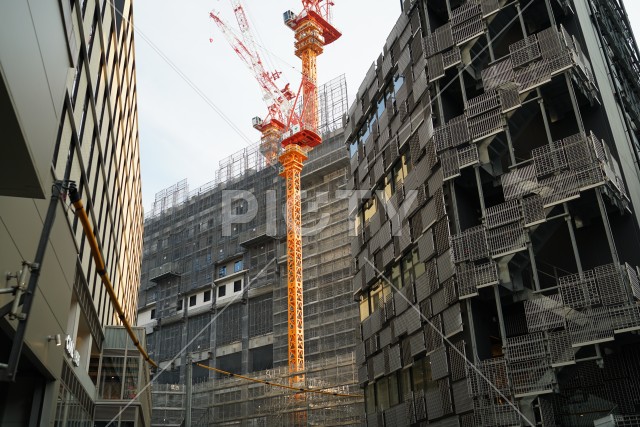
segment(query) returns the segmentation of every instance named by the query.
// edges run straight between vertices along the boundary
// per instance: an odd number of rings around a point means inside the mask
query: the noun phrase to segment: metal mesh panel
[[[442,212],[442,215],[444,215],[444,197],[442,189],[443,185],[443,176],[441,168],[437,168],[433,173],[428,179],[428,189],[431,196],[436,200],[437,212]]]
[[[472,297],[478,295],[476,284],[476,274],[473,264],[466,263],[462,263],[456,266],[456,273],[458,289],[459,298],[462,299]]]
[[[507,367],[506,360],[502,357],[499,357],[491,359],[485,360],[477,364],[476,367],[482,372],[486,379],[481,378],[475,371],[468,371],[468,378],[472,375],[477,379],[477,392],[476,396],[486,395],[492,398],[500,398],[493,387],[491,387],[487,384],[487,380],[497,389],[506,396],[510,395],[507,373]]]
[[[446,298],[444,289],[440,289],[438,292],[434,293],[431,299],[432,305],[432,309],[433,313],[440,313],[446,309],[447,305]]]
[[[466,354],[465,349],[465,340],[461,340],[452,344],[463,356],[461,356],[458,352],[453,349],[449,351],[449,363],[451,374],[451,380],[456,381],[466,377],[466,362],[464,357],[462,357]],[[468,392],[467,390],[464,391]]]
[[[451,120],[447,123],[450,134],[451,140],[451,146],[454,147],[468,142],[470,137],[468,124],[467,119],[465,115],[461,115]]]
[[[486,29],[486,25],[482,19],[481,15],[477,15],[453,27],[452,26],[453,39],[455,43],[459,45],[468,41],[483,34]]]
[[[385,366],[384,353],[382,352],[372,357],[374,358],[373,359],[374,379],[377,379],[381,377],[385,374]]]
[[[446,216],[437,222],[434,227],[434,233],[436,248],[438,254],[443,254],[449,247],[450,239],[450,235],[448,219]]]
[[[446,347],[442,346],[435,350],[430,356],[430,360],[432,379],[437,380],[443,378],[449,374],[449,368]]]
[[[560,54],[552,58],[547,59],[543,60],[546,61],[548,65],[551,75],[554,76],[559,74],[573,67],[573,61],[571,53],[567,51]]]
[[[449,337],[463,330],[462,316],[459,304],[455,304],[443,311],[442,316],[445,336]]]
[[[487,17],[501,9],[500,8],[500,5],[498,0],[480,0],[481,8],[483,17]]]
[[[588,144],[586,138],[581,134],[578,134],[562,139],[562,146],[566,154],[567,164],[571,169],[577,169],[586,166],[590,166],[596,158],[595,153],[592,152],[593,147]]]
[[[428,35],[423,38],[423,51],[424,51],[427,58],[428,58],[434,55],[438,52],[437,45],[436,35],[437,34],[433,33]]]
[[[627,301],[627,295],[626,288],[616,264],[609,264],[594,268],[594,272],[597,283],[598,290],[603,304],[608,305],[618,304]]]
[[[536,59],[540,58],[541,54],[536,35],[534,34],[510,45],[509,48],[512,62],[514,67],[520,67]]]
[[[480,115],[496,108],[500,107],[500,98],[497,91],[492,90],[486,92],[483,94],[473,98],[469,99],[467,103],[467,113],[468,117],[474,117]]]
[[[561,302],[561,298],[559,294],[555,294],[548,296],[540,296],[536,298],[524,301],[525,315],[529,332],[549,330],[565,326],[563,314],[566,311]]]
[[[565,46],[562,42],[557,29],[554,27],[550,27],[538,33],[537,36],[539,46],[542,57],[546,59],[552,58],[557,56],[564,52]]]
[[[434,241],[433,236],[433,229],[429,229],[422,234],[418,242],[418,249],[419,257],[420,261],[426,261],[432,257],[436,253]],[[421,214],[422,222],[424,218]]]
[[[576,181],[576,185],[580,190],[584,190],[595,187],[601,185],[605,183],[605,177],[604,172],[601,165],[595,164],[593,165],[587,166],[573,171]]]
[[[517,221],[521,218],[522,214],[521,213],[520,204],[518,200],[510,200],[506,202],[486,209],[486,214],[485,216],[487,228],[491,229]]]
[[[448,123],[441,126],[435,129],[434,134],[434,143],[436,151],[439,152],[443,151],[451,147],[452,143],[451,136]]]
[[[496,263],[492,261],[483,264],[479,264],[475,266],[476,272],[476,279],[478,288],[495,285],[499,282],[498,272]]]
[[[427,64],[429,72],[429,80],[433,82],[434,81],[441,78],[445,76],[444,65],[444,60],[442,54],[437,54],[427,59]]]
[[[592,306],[600,303],[600,297],[597,286],[595,273],[590,270],[583,273],[583,278],[578,274],[567,275],[559,278],[560,293],[564,304],[576,309]]]
[[[442,287],[445,292],[445,300],[448,305],[451,305],[458,301],[456,292],[455,279],[456,278],[452,277],[443,282]]]
[[[468,411],[473,410],[473,402],[468,392],[466,381],[459,381],[452,384],[452,390],[454,405],[455,403],[456,413],[460,413]],[[457,426],[458,424],[454,424]]]
[[[517,362],[530,360],[545,357],[546,355],[544,336],[542,332],[536,332],[525,335],[507,338],[506,358],[511,362]]]
[[[515,80],[515,74],[513,69],[513,65],[510,58],[508,58],[486,68],[481,73],[484,89],[487,91],[498,87],[504,84]]]
[[[410,337],[411,354],[413,358],[414,357],[425,351],[425,340],[423,332],[418,332]]]
[[[428,80],[426,70],[423,70],[418,77],[414,83],[413,89],[414,99],[416,103],[428,87]]]
[[[400,346],[398,345],[389,347],[388,353],[389,371],[394,372],[402,367],[401,359]]]
[[[437,315],[430,319],[431,324],[427,324],[424,328],[425,341],[426,345],[426,349],[428,354],[435,350],[443,344],[442,333],[442,323],[440,315]]]
[[[560,170],[565,169],[568,165],[567,159],[563,144],[559,141],[556,141],[549,144],[532,150],[531,153],[536,171],[538,177],[544,176]]]
[[[469,128],[473,141],[479,140],[500,132],[504,129],[505,123],[505,119],[499,110],[493,110],[469,120]]]
[[[438,386],[440,391],[440,395],[442,404],[443,412],[445,415],[450,414],[453,412],[451,397],[451,390],[449,378],[445,378],[438,381]]]
[[[519,84],[521,91],[527,91],[546,83],[551,80],[551,72],[549,64],[545,59],[540,61],[534,62],[525,67],[515,71],[515,82]]]
[[[384,410],[384,415],[385,425],[401,425],[406,420],[405,416],[406,410],[406,403],[403,402],[399,404],[385,411]]]
[[[575,198],[579,196],[579,189],[575,173],[568,171],[569,172],[564,172],[539,181],[539,193],[543,199],[543,205],[546,207],[555,205]]]
[[[459,47],[455,46],[452,49],[444,53],[443,54],[443,64],[445,69],[452,67],[461,63],[462,61],[461,52]]]
[[[522,206],[524,221],[526,227],[532,226],[544,222],[546,219],[546,215],[543,206],[543,202],[541,197],[536,195],[522,199]]]
[[[436,40],[436,51],[441,52],[446,50],[453,46],[454,42],[451,25],[449,22],[434,31],[434,35]]]
[[[477,146],[478,145],[472,144],[465,147],[458,149],[458,159],[460,169],[479,163],[479,156]]]
[[[411,61],[410,49],[409,49],[407,45],[402,51],[398,60],[398,68],[399,70],[403,70],[405,69],[410,65]]]
[[[364,366],[360,366],[358,369],[358,380],[359,384],[364,385],[368,382],[368,367],[369,366],[365,365]]]
[[[498,89],[498,91],[500,98],[500,103],[502,108],[502,112],[505,113],[517,107],[521,106],[521,102],[517,85],[513,84],[506,84]]]
[[[623,305],[621,306],[609,307],[609,312],[613,329],[617,333],[640,330],[640,306],[634,305]]]
[[[582,311],[583,316],[573,321],[568,322],[568,325],[572,343],[573,346],[583,346],[599,342],[603,342],[613,340],[613,331],[611,319],[607,308],[604,307],[588,309]]]
[[[432,420],[444,416],[444,410],[443,412],[441,397],[439,388],[431,388],[426,391],[425,396],[427,412],[427,416],[429,420]]]
[[[423,149],[431,139],[434,134],[433,122],[432,117],[430,112],[426,119],[418,129],[418,139],[420,148]],[[427,165],[431,165],[435,162],[427,161]]]
[[[444,180],[446,181],[454,178],[460,176],[460,166],[459,161],[458,154],[457,150],[454,149],[447,151],[440,154],[440,158]]]
[[[501,181],[505,200],[510,200],[521,197],[529,193],[536,191],[539,187],[534,165],[528,165],[521,168],[515,169],[510,172],[506,173],[501,176]]]
[[[552,366],[560,366],[568,364],[575,364],[575,350],[571,345],[571,340],[568,331],[564,330],[552,332],[548,332],[548,344],[550,356],[550,361]]]
[[[446,250],[448,251],[445,252],[437,258],[437,265],[438,277],[441,284],[453,276],[455,273],[454,265],[452,261],[450,251]]]
[[[636,299],[640,299],[640,283],[637,271],[632,268],[628,263],[625,263],[625,270],[628,278],[631,291],[633,295]]]
[[[460,427],[474,427],[475,425],[475,421],[474,414],[472,413],[466,413],[468,414],[461,415],[460,418]]]
[[[487,231],[487,242],[491,253],[493,257],[501,256],[526,249],[526,234],[525,230],[520,223],[514,223]]]
[[[420,329],[422,320],[420,314],[420,313],[417,309],[412,307],[412,309],[406,311],[403,315],[405,317],[407,325],[407,332],[410,334]]]
[[[536,394],[551,392],[554,378],[553,371],[549,365],[547,359],[541,359],[518,362],[509,363],[509,371],[515,396],[521,395]]]
[[[488,256],[487,237],[485,228],[481,225],[468,229],[452,238],[454,262],[460,262],[469,260],[471,261],[489,257]]]
[[[510,405],[506,404],[497,404],[493,406],[493,416],[494,426],[509,426],[518,425],[520,422],[520,416]]]
[[[451,25],[458,25],[470,19],[475,18],[482,14],[481,6],[478,2],[472,1],[463,2],[459,7],[452,9],[450,16]]]

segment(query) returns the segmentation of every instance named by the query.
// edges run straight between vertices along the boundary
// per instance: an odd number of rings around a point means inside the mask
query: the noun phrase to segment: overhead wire
[[[223,110],[214,103],[189,77],[186,73],[185,73],[152,41],[146,35],[131,19],[127,19],[115,5],[112,0],[108,0],[109,4],[113,7],[115,12],[135,30],[135,36],[140,36],[165,63],[209,106],[224,122],[228,124],[231,129],[242,138],[247,145],[252,145],[255,141],[251,140],[223,111]]]

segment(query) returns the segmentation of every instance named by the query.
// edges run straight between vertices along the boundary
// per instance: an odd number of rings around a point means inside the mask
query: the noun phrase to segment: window
[[[212,291],[208,290],[204,292],[204,302],[207,302],[211,300],[211,292]]]
[[[357,152],[358,144],[357,146],[358,142],[359,141],[355,140],[354,141],[350,143],[349,148],[350,157],[354,157],[354,156]]]
[[[221,278],[226,276],[226,266],[221,266],[219,269],[219,273],[218,277],[220,277]]]
[[[196,295],[193,295],[189,297],[189,306],[191,307],[196,305],[197,300]]]
[[[374,195],[371,198],[364,203],[363,211],[364,213],[364,222],[365,224],[369,222],[369,221],[377,211],[377,201]]]
[[[242,270],[243,268],[243,264],[242,260],[238,260],[240,261],[236,261],[234,265],[234,273],[236,273]]]
[[[235,281],[234,282],[234,292],[238,292],[242,290],[242,282],[241,280],[237,280]]]
[[[153,310],[152,308],[150,316],[151,319],[155,319],[156,312],[154,308]]]
[[[183,302],[182,300],[178,300],[177,302],[176,311],[181,311],[183,308]]]
[[[218,297],[224,297],[226,294],[226,285],[220,285],[218,289]]]

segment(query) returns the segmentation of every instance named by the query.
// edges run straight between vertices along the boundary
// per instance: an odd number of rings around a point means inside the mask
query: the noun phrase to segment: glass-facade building
[[[38,272],[31,308],[18,304],[18,310],[12,310],[14,296],[10,293],[0,294],[2,332],[0,336],[0,425],[21,425],[35,424],[92,426],[95,415],[99,413],[98,400],[115,392],[99,379],[103,352],[108,346],[106,327],[120,323],[91,257],[91,251],[81,225],[70,208],[66,193],[72,183],[77,187],[86,210],[118,299],[130,323],[135,324],[142,241],[143,215],[141,193],[132,5],[130,1],[83,0],[73,1],[3,3],[0,7],[0,101],[3,113],[3,142],[0,146],[0,158],[11,159],[2,170],[0,193],[0,268],[18,274],[24,270],[27,283]],[[22,348],[15,377],[12,369],[4,368],[13,349],[22,342]],[[147,415],[127,424],[131,418],[121,417],[123,425],[146,425]],[[44,258],[35,259],[40,240],[44,248]],[[23,261],[40,265],[23,269]],[[14,286],[17,279],[9,279],[8,286]],[[50,205],[53,195],[61,197]],[[145,371],[139,361],[139,372]]]

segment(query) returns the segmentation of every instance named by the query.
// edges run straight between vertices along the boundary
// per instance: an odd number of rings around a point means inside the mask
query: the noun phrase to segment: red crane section
[[[289,88],[287,83],[281,90],[276,81],[281,78],[281,73],[277,71],[270,72],[265,67],[253,37],[246,14],[242,5],[238,0],[233,0],[232,5],[240,31],[240,34],[222,19],[218,13],[211,12],[210,17],[214,21],[238,56],[248,68],[260,86],[263,99],[267,105],[268,112],[264,119],[255,116],[252,121],[253,126],[262,133],[260,149],[268,164],[275,164],[279,153],[282,134],[289,123],[296,125],[301,121],[293,109],[293,102],[295,95]]]

